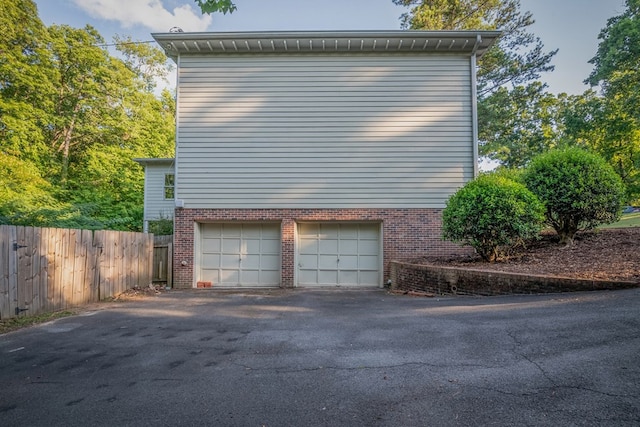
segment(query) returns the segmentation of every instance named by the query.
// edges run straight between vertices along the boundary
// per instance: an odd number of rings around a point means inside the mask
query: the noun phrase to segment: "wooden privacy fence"
[[[18,316],[23,311],[30,315],[61,310],[114,296],[136,286],[145,287],[152,282],[153,234],[112,231],[100,231],[27,227],[0,225],[0,320]]]

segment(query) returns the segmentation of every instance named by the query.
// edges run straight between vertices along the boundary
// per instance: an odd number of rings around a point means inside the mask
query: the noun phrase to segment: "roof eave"
[[[167,55],[175,59],[179,54],[233,54],[278,53],[282,54],[349,53],[445,53],[465,54],[481,56],[495,41],[501,31],[415,31],[339,31],[303,32],[298,31],[282,32],[201,32],[191,33],[179,32],[151,34],[164,49]]]

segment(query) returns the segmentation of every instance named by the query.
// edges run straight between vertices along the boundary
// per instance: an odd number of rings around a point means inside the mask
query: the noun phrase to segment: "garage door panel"
[[[236,224],[222,224],[222,231],[221,235],[225,237],[240,237],[242,232],[242,227],[240,227]]]
[[[233,255],[223,255],[219,258],[221,258],[220,264],[219,264],[221,268],[232,269],[238,268],[240,263],[240,260],[239,255],[235,254],[231,254]]]
[[[276,255],[262,255],[260,265],[263,270],[274,270],[279,271],[279,269],[275,266],[279,266],[280,260],[280,255],[278,254]]]
[[[262,227],[262,233],[261,235],[263,240],[275,240],[279,242],[280,240],[281,234],[281,230],[279,224],[278,226],[266,227]]]
[[[240,246],[241,242],[237,239],[235,239],[225,238],[222,243],[222,252],[227,253],[231,253],[236,254],[240,253]]]
[[[243,270],[242,273],[242,283],[249,284],[255,284],[260,283],[260,272],[256,270]]]
[[[306,236],[317,236],[319,228],[319,224],[307,223],[302,223],[298,225],[298,232],[299,236],[303,237]]]
[[[318,267],[318,258],[316,254],[312,254],[314,255],[300,255],[298,258],[298,262],[300,266],[306,269],[317,269]]]
[[[362,269],[359,273],[359,283],[364,284],[378,284],[379,282],[379,272],[377,271],[362,271]]]
[[[220,273],[220,283],[223,284],[234,284],[239,282],[239,270],[221,270]]]
[[[261,273],[261,282],[268,283],[272,283],[276,284],[280,282],[280,271],[278,270],[268,271],[262,270]]]
[[[304,239],[300,239],[300,243],[299,248],[300,254],[314,254],[314,255],[318,253],[318,241],[314,238],[313,240],[302,238]]]
[[[220,275],[219,270],[203,270],[200,277],[200,281],[205,281],[213,283],[220,283]]]
[[[260,253],[265,254],[279,254],[280,252],[280,241],[278,240],[262,240],[262,244]]]
[[[205,265],[219,265],[220,263],[221,256],[218,254],[203,254],[202,257],[202,263]]]
[[[356,270],[340,270],[339,273],[338,283],[341,284],[347,285],[348,284],[358,284],[358,271]]]
[[[241,248],[241,252],[244,254],[260,254],[261,252],[261,241],[260,239],[250,238],[251,239],[246,239],[244,240]]]
[[[340,245],[339,251],[341,255],[342,256],[346,254],[350,254],[357,255],[359,251],[358,245],[358,241],[356,240],[341,240],[340,243],[339,247]]]
[[[220,227],[214,227],[209,225],[211,224],[203,224],[201,227],[201,236],[206,239],[219,238],[221,237],[222,233],[222,228]]]
[[[337,268],[338,260],[337,262],[337,257],[334,255],[320,255],[318,258],[318,267],[321,269],[333,269]]]
[[[338,272],[334,270],[329,271],[327,270],[319,270],[318,273],[318,280],[319,284],[332,284],[337,283],[338,277]]]
[[[340,238],[341,240],[358,239],[358,230],[357,228],[353,228],[345,227],[344,226],[340,228]]]
[[[358,253],[361,255],[378,255],[379,251],[379,243],[377,240],[373,241],[374,240],[360,240],[358,247]]]
[[[216,252],[220,252],[221,248],[221,239],[217,238],[206,238],[208,239],[203,239],[202,247],[202,251],[205,253]]]
[[[325,239],[319,241],[319,249],[320,253],[333,254],[337,254],[338,252],[338,240],[336,239]]]
[[[339,260],[339,266],[340,270],[345,269],[351,269],[356,270],[359,268],[358,265],[358,256],[356,255],[342,255],[341,253]]]
[[[323,224],[319,226],[318,236],[322,239],[324,239],[337,238],[339,234],[339,225],[335,224]]]
[[[241,263],[241,267],[243,270],[252,269],[256,269],[256,270],[260,268],[261,260],[260,255],[258,254],[256,255],[243,255]]]
[[[358,263],[360,269],[363,270],[375,270],[377,271],[379,267],[378,256],[359,256]]]
[[[379,239],[379,229],[378,225],[372,224],[362,224],[359,229],[359,237],[362,241],[362,239],[368,239],[378,241]]]
[[[317,270],[310,270],[304,269],[306,270],[300,270],[298,279],[302,283],[318,283],[318,277]]]

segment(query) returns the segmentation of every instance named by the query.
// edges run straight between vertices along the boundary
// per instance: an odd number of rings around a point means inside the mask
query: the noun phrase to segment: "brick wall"
[[[435,265],[425,265],[397,262],[391,262],[390,277],[392,281],[392,290],[411,292],[424,292],[439,295],[463,295],[486,296],[521,294],[531,294],[620,289],[637,287],[638,283],[630,282],[620,282],[548,276],[536,276],[514,273],[499,272],[488,270],[469,269]]]
[[[293,287],[295,267],[294,263],[295,243],[294,239],[296,222],[309,221],[338,221],[379,222],[383,224],[384,280],[389,277],[389,261],[394,260],[406,260],[428,255],[447,255],[464,251],[460,247],[449,242],[441,241],[441,218],[442,210],[438,209],[176,209],[175,217],[174,264],[174,286],[180,288],[189,288],[194,286],[194,233],[198,223],[205,222],[214,222],[275,221],[280,222],[282,238],[281,247],[281,287]]]

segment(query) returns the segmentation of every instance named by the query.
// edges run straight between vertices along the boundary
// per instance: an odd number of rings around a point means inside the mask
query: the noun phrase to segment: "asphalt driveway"
[[[463,426],[467,425],[640,426],[640,288],[625,291],[517,297],[425,299],[390,295],[381,290],[335,291],[279,291],[255,293],[218,293],[214,291],[173,291],[141,301],[101,304],[83,314],[0,336],[0,426],[20,426]]]

